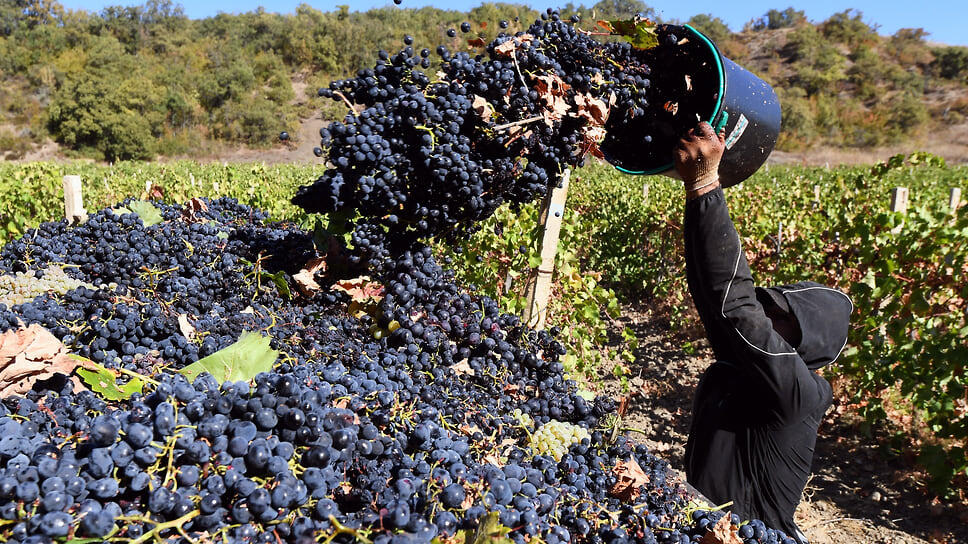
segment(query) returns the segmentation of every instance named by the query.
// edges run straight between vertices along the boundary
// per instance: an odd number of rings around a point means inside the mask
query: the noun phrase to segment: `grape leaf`
[[[634,46],[639,49],[651,49],[658,45],[658,39],[654,22],[647,19],[633,18],[635,19],[621,20],[600,21],[599,25],[607,29],[613,34],[622,36]]]
[[[249,381],[261,372],[268,372],[279,356],[279,352],[270,348],[270,338],[254,332],[245,331],[235,343],[179,370],[189,381],[193,381],[199,375],[204,372],[208,372],[220,383],[227,381]]]
[[[649,479],[637,462],[633,456],[628,462],[622,461],[617,462],[614,469],[614,474],[616,478],[616,482],[609,491],[611,495],[623,501],[630,502],[636,500],[641,493],[641,488],[649,482]]]
[[[22,395],[28,392],[37,381],[49,379],[58,374],[70,375],[80,363],[70,357],[65,346],[49,331],[37,323],[25,328],[11,329],[0,334],[0,397],[4,398],[11,395]]]
[[[317,257],[312,257],[306,264],[297,274],[293,275],[293,279],[299,291],[304,295],[310,297],[320,290],[321,286],[315,281],[315,274],[320,271],[325,272],[327,268],[327,263],[325,258]]]
[[[738,536],[736,531],[731,525],[730,516],[727,512],[701,539],[701,544],[742,544],[743,539]]]
[[[202,213],[208,211],[208,206],[201,198],[192,198],[182,207],[182,219],[188,222],[196,222],[204,220],[200,215]],[[209,221],[209,223],[215,224],[215,221]]]
[[[597,20],[597,25],[606,30],[613,33],[616,31],[610,21],[603,20],[599,20],[598,22]]]
[[[292,295],[291,290],[285,276],[285,272],[280,270],[273,274],[265,271],[261,272],[262,278],[266,280],[270,281],[276,285],[279,291],[281,296],[287,299],[291,299]]]
[[[139,216],[145,226],[148,227],[162,222],[163,218],[161,213],[155,206],[148,202],[144,201],[131,201],[128,206],[127,209]]]
[[[373,281],[367,276],[362,276],[352,279],[342,280],[333,284],[332,289],[345,292],[350,296],[353,301],[362,302],[374,301],[377,302],[383,298],[384,286],[379,283]]]
[[[580,390],[576,392],[577,397],[578,396],[589,402],[593,402],[596,397],[595,393],[590,391]]]
[[[120,386],[116,383],[117,373],[92,361],[72,354],[72,358],[82,361],[82,366],[77,367],[76,372],[92,391],[109,401],[116,401],[130,398],[133,394],[142,392],[145,384],[143,380],[133,377],[125,384]]]
[[[489,513],[481,519],[476,529],[472,532],[466,534],[465,544],[511,544],[513,541],[506,536],[511,530],[500,523],[500,515],[497,511]]]

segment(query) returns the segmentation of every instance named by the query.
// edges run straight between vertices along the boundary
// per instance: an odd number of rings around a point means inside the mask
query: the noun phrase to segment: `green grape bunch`
[[[63,268],[52,266],[40,272],[32,270],[10,274],[0,275],[0,303],[9,307],[32,301],[35,297],[50,293],[64,294],[71,290],[82,286],[92,288],[94,287],[87,283],[68,276]]]
[[[546,455],[552,457],[559,462],[567,451],[569,447],[591,437],[588,431],[584,428],[570,423],[552,420],[538,428],[531,437],[531,447],[534,455]]]

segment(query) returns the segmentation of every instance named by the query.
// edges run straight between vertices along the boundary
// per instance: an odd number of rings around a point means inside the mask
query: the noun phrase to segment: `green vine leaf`
[[[133,377],[123,385],[119,386],[116,381],[117,375],[114,371],[85,358],[71,354],[72,358],[81,361],[84,366],[76,368],[76,372],[90,389],[107,400],[116,401],[130,398],[133,394],[143,392],[145,382],[139,378]]]
[[[227,381],[249,381],[261,372],[268,372],[279,356],[279,352],[270,348],[270,338],[254,332],[245,331],[235,343],[179,370],[191,382],[204,372],[208,372],[220,383]]]
[[[276,285],[282,297],[286,299],[291,299],[292,295],[290,287],[283,271],[280,270],[273,274],[263,271],[262,274],[263,279],[269,280]]]
[[[618,20],[602,21],[608,24],[607,28],[614,34],[625,37],[635,48],[646,50],[654,48],[658,45],[658,37],[656,31],[656,25],[653,21],[646,19],[635,18],[626,20]]]
[[[500,524],[500,516],[498,512],[491,512],[482,518],[476,530],[466,534],[465,540],[465,544],[512,544],[513,541],[506,536],[510,531],[510,529]]]
[[[160,211],[153,205],[149,202],[143,201],[131,201],[127,208],[119,208],[119,210],[127,210],[138,215],[146,227],[149,227],[163,222],[163,217]]]

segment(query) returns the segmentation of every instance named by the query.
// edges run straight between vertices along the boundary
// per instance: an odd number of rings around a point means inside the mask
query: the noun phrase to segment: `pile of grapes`
[[[456,285],[420,238],[465,232],[503,201],[524,202],[545,193],[558,179],[558,166],[581,163],[583,138],[602,122],[565,113],[547,123],[543,94],[517,87],[521,74],[553,69],[569,87],[596,97],[597,79],[587,69],[603,50],[625,60],[633,52],[618,44],[580,54],[568,45],[586,39],[552,14],[529,29],[530,40],[501,35],[489,48],[496,56],[504,43],[516,43],[515,60],[485,60],[446,54],[441,83],[423,79],[406,50],[334,89],[359,109],[322,132],[331,169],[295,199],[309,210],[329,213],[330,231],[268,222],[264,214],[229,199],[194,200],[184,205],[129,203],[95,213],[84,224],[46,223],[0,250],[0,322],[0,380],[30,379],[30,390],[0,402],[0,536],[8,542],[328,542],[369,544],[487,542],[687,543],[712,540],[743,520],[697,507],[685,491],[667,479],[668,465],[618,432],[612,401],[585,393],[562,375],[562,346],[550,332],[530,330],[490,299]],[[35,343],[21,349],[25,331],[43,327],[78,359],[75,373],[44,373]],[[501,103],[492,114],[502,121],[543,117],[513,136],[480,117],[474,94]],[[755,520],[738,528],[746,543],[793,542]],[[251,334],[266,336],[269,346],[236,350],[208,373],[185,372],[230,351]],[[614,107],[624,108],[644,97],[617,89]],[[272,367],[247,377],[243,371],[267,356]],[[577,94],[564,95],[573,110]],[[610,67],[601,77],[619,77]]]

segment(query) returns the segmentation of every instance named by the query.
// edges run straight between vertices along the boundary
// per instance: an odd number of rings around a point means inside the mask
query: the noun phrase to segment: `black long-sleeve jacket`
[[[770,289],[782,295],[799,322],[803,340],[794,348],[776,332],[757,299],[751,274],[737,233],[729,215],[722,189],[717,189],[686,203],[684,226],[687,274],[690,291],[717,360],[706,370],[697,387],[685,460],[688,481],[717,505],[733,500],[731,510],[746,519],[758,518],[794,538],[798,533],[793,516],[810,472],[817,432],[821,419],[833,401],[829,382],[812,371],[835,360],[845,346],[852,304],[844,293],[810,282]]]

